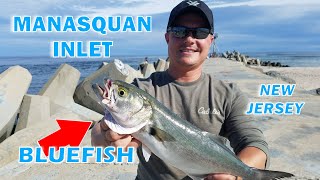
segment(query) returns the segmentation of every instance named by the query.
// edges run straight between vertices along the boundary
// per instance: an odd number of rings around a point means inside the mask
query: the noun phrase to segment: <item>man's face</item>
[[[183,38],[178,38],[174,36],[172,32],[167,32],[165,36],[168,46],[168,51],[170,59],[170,66],[177,67],[181,66],[186,67],[197,67],[202,65],[207,56],[210,49],[210,46],[213,41],[213,37],[210,33],[207,38],[203,39],[197,39],[193,37],[191,32],[189,32],[189,35]],[[182,26],[190,28],[195,28],[206,27],[206,20],[202,18],[199,14],[190,12],[178,17],[175,21],[175,26]]]

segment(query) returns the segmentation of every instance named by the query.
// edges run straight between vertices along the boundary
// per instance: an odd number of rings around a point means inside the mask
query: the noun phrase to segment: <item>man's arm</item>
[[[249,146],[240,151],[237,155],[241,161],[242,161],[247,165],[251,167],[254,167],[260,169],[265,169],[266,165],[267,156],[266,155],[263,151],[258,148]]]

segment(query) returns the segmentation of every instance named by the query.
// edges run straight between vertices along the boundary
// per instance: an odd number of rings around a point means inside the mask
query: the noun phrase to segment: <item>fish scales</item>
[[[121,81],[114,81],[108,80],[105,86],[106,90],[106,95],[102,101],[111,115],[105,121],[110,129],[120,134],[130,134],[137,139],[142,142],[143,153],[147,160],[151,152],[167,163],[183,171],[194,179],[203,178],[212,173],[226,173],[241,177],[247,180],[262,180],[273,179],[283,177],[290,177],[294,175],[284,172],[261,170],[249,167],[245,164],[229,149],[225,146],[223,138],[219,136],[201,130],[187,121],[182,119],[177,115],[172,112],[153,97],[144,91],[134,86]]]

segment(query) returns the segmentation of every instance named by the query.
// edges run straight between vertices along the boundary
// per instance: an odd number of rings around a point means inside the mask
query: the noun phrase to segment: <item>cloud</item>
[[[114,47],[112,51],[116,54],[131,54],[166,53],[166,45],[163,37],[170,10],[182,0],[168,0],[164,1],[154,0],[118,0],[98,1],[90,0],[86,1],[76,0],[1,0],[0,5],[1,9],[0,14],[0,40],[5,53],[11,49],[16,53],[20,53],[19,50],[26,48],[25,52],[36,53],[42,49],[42,54],[46,54],[49,49],[47,43],[54,40],[76,40],[80,41],[97,40],[110,40],[114,41]],[[253,51],[257,49],[277,49],[277,47],[292,49],[297,49],[302,46],[306,49],[318,47],[320,28],[318,21],[320,14],[319,8],[320,4],[320,0],[307,0],[305,1],[297,0],[204,0],[215,13],[215,19],[216,29],[219,34],[218,45],[227,50],[231,48]],[[48,15],[64,16],[68,15],[73,16],[85,15],[89,16],[136,15],[152,15],[153,22],[152,33],[111,33],[105,36],[93,32],[83,33],[14,33],[10,32],[11,15],[47,16]],[[32,47],[36,47],[34,51],[32,51]]]
[[[74,15],[72,16],[81,15],[86,15],[93,16],[102,15],[106,16],[119,15],[151,15],[170,12],[173,7],[178,4],[182,0],[169,0],[165,1],[153,0],[119,0],[97,1],[91,0],[87,1],[75,0],[36,0],[38,1],[30,0],[2,0],[0,3],[0,7],[4,7],[0,12],[0,17],[6,17],[16,15]],[[211,8],[222,8],[246,6],[255,7],[259,6],[270,7],[275,7],[276,9],[277,16],[285,18],[291,16],[293,17],[300,16],[309,11],[315,11],[320,4],[320,0],[310,0],[306,1],[296,0],[242,0],[219,0],[221,1],[204,0]],[[275,13],[273,10],[269,13]]]
[[[0,0],[0,6],[2,9],[0,13],[0,17],[6,17],[16,15],[57,15],[55,14],[64,15],[97,15],[95,14],[104,15],[129,14],[132,15],[141,15],[143,14],[148,15],[166,12],[170,12],[171,8],[180,2],[180,0],[171,0],[167,2],[155,0],[146,0],[142,1],[134,0],[121,0],[97,1],[91,0],[87,1],[75,0],[39,0],[35,1],[31,0]]]
[[[224,1],[216,3],[210,3],[210,7],[214,9],[227,8],[257,8],[260,10],[260,14],[258,16],[254,16],[250,17],[247,21],[249,23],[271,23],[277,21],[284,21],[303,17],[309,14],[318,13],[319,11],[320,1],[316,0],[300,1],[302,0],[281,0],[283,1],[275,0],[254,0],[250,1],[244,1],[240,2],[228,1]]]
[[[156,0],[145,0],[144,3],[135,3],[135,1],[126,0],[125,3],[122,1],[122,6],[120,5],[116,7],[108,7],[84,8],[80,8],[81,11],[86,12],[95,12],[93,13],[89,13],[89,16],[94,16],[103,14],[103,15],[107,16],[123,14],[126,15],[149,15],[158,14],[166,12],[168,12],[176,5],[181,1],[179,0],[171,0],[167,2]]]
[[[216,3],[212,2],[213,3],[208,3],[211,7],[216,8],[221,8],[239,6],[281,6],[285,7],[294,6],[307,7],[311,7],[316,5],[320,5],[320,2],[317,0],[310,0],[306,1],[296,0],[281,0],[283,1],[275,0],[260,0],[242,1],[237,1],[232,0],[228,1],[217,1]]]

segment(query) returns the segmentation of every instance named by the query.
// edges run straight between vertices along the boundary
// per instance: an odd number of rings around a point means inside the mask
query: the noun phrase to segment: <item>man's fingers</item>
[[[100,122],[100,126],[102,130],[106,131],[110,129],[107,125],[105,121],[104,120],[103,118]]]
[[[98,146],[105,147],[110,145],[110,143],[106,141],[104,134],[105,132],[107,132],[102,130],[100,125],[99,124],[95,124],[91,131],[91,144],[94,146]]]
[[[109,129],[108,131],[107,129],[105,136],[106,140],[111,141],[116,141],[125,137],[125,136],[129,136],[127,135],[122,135],[115,132]]]
[[[128,145],[128,146],[136,148],[138,148],[141,143],[141,142],[134,138],[133,137],[131,141]]]
[[[232,175],[228,174],[216,173],[218,174],[213,174],[209,175],[204,179],[206,180],[236,180],[236,177]]]
[[[130,142],[131,142],[132,138],[132,136],[130,135],[124,135],[126,136],[122,138],[113,142],[111,142],[111,146],[120,147],[127,147]]]

